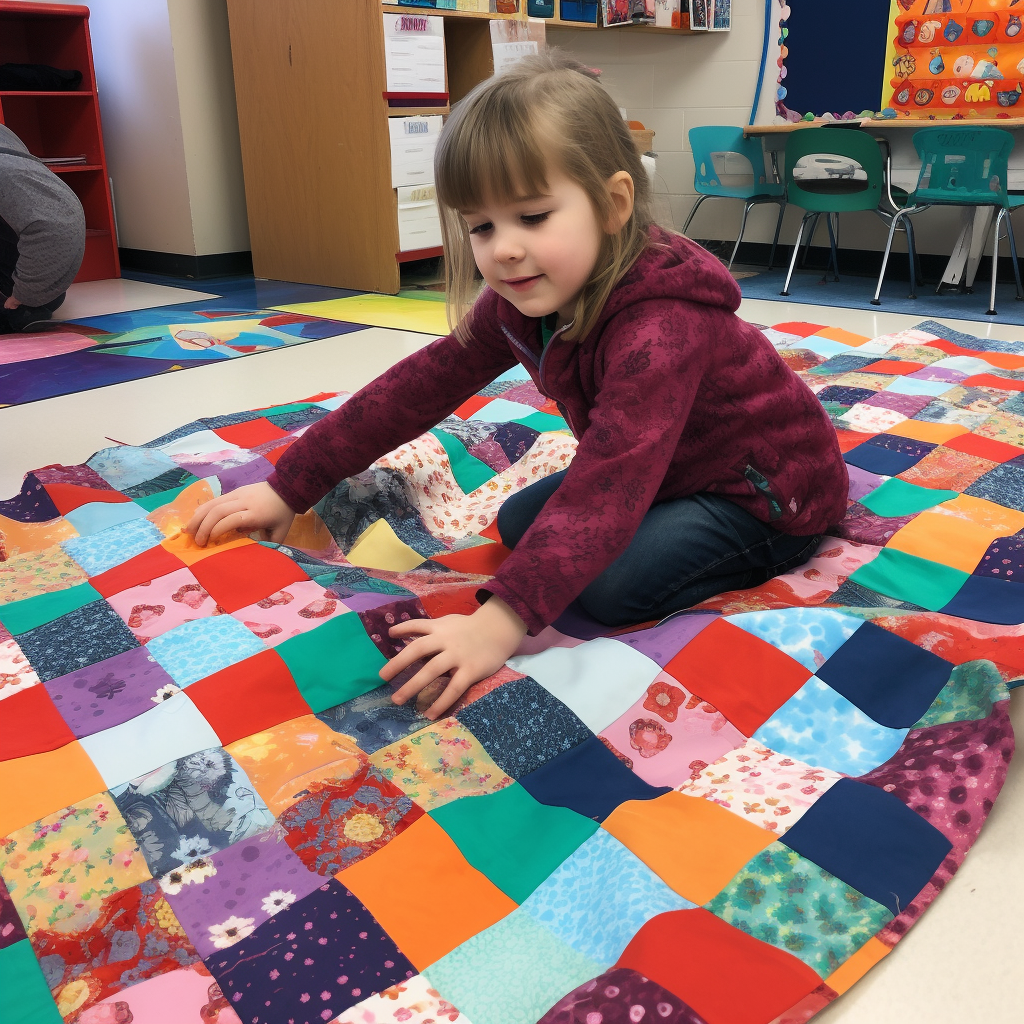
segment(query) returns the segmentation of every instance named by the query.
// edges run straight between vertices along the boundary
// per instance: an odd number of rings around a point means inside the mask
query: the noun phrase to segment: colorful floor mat
[[[1024,344],[980,341],[931,324],[873,341],[813,324],[780,324],[766,333],[830,411],[851,469],[850,512],[809,564],[753,590],[732,592],[660,624],[611,634],[572,608],[435,723],[420,714],[434,693],[397,708],[376,673],[396,648],[386,632],[398,620],[473,610],[475,592],[505,555],[493,525],[504,497],[569,463],[575,442],[523,374],[511,371],[429,433],[340,485],[277,546],[237,536],[200,550],[180,530],[200,501],[267,475],[284,448],[344,398],[322,394],[291,405],[199,420],[141,447],[106,448],[83,465],[38,469],[0,510],[0,878],[0,971],[5,979],[5,1024],[137,1022],[511,1024],[654,1020],[690,1024],[806,1022],[887,955],[957,870],[998,796],[1014,748],[1007,686],[1024,677]]]
[[[409,290],[397,296],[370,294],[327,300],[284,305],[275,307],[285,311],[373,326],[406,330],[427,334],[441,336],[449,333],[443,293],[424,290]]]

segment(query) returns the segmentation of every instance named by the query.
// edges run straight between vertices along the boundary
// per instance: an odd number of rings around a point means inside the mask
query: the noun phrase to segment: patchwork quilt
[[[1024,679],[1024,344],[974,339],[931,323],[873,340],[814,324],[780,324],[765,333],[830,411],[851,472],[849,513],[808,564],[757,589],[725,594],[663,622],[611,633],[573,607],[436,723],[422,717],[436,690],[398,708],[376,673],[396,649],[387,628],[399,620],[473,610],[476,591],[505,556],[493,523],[504,497],[570,463],[574,443],[564,424],[521,372],[504,375],[433,430],[340,485],[277,546],[236,535],[201,550],[181,530],[201,501],[267,475],[285,448],[345,395],[200,420],[140,447],[109,447],[83,465],[40,468],[0,510],[0,996],[5,1024],[241,1024],[484,1024],[666,1021],[670,1024],[798,1024],[811,1018],[891,952],[959,867],[998,795],[1014,748],[1008,688]]]

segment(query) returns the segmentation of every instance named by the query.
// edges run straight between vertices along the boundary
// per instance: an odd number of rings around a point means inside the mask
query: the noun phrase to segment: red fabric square
[[[449,553],[432,556],[431,560],[445,565],[458,572],[488,575],[494,575],[501,564],[512,552],[500,542],[480,545]]]
[[[190,567],[197,580],[224,610],[230,613],[255,603],[283,589],[290,584],[308,580],[308,576],[294,561],[278,551],[258,544],[248,544],[243,546],[226,550],[202,559]]]
[[[991,365],[1005,369],[1017,369],[1024,368],[1024,357],[1010,353],[992,352],[965,348],[943,339],[927,343],[931,347],[937,348],[952,356],[964,356],[982,359]]]
[[[437,618],[449,614],[472,614],[480,607],[475,595],[481,588],[481,584],[471,584],[463,586],[448,588],[436,588],[431,593],[419,595],[421,602],[428,615],[432,618]]]
[[[474,396],[462,404],[459,408],[455,410],[454,415],[463,419],[467,419],[484,406],[493,400],[493,396]]]
[[[117,503],[130,502],[130,498],[118,491],[111,489],[103,489],[73,484],[59,483],[45,483],[44,488],[59,511],[63,515],[74,510],[85,504],[94,502]]]
[[[693,638],[664,668],[690,691],[716,707],[745,735],[750,736],[811,677],[811,671],[773,646],[722,619],[718,619]]]
[[[212,727],[224,745],[273,727],[290,720],[312,714],[312,710],[302,697],[283,659],[273,650],[267,650],[189,685],[188,695]]]
[[[979,457],[1001,464],[1024,455],[1024,450],[1013,445],[986,437],[968,433],[964,433],[943,442],[943,446],[970,455]]]
[[[103,597],[108,598],[123,591],[158,578],[185,567],[185,563],[159,544],[113,568],[90,579],[90,583]]]
[[[863,367],[857,372],[868,373],[876,373],[898,375],[907,375],[924,368],[925,364],[918,362],[882,359]]]
[[[226,441],[244,448],[253,448],[271,441],[288,436],[288,432],[277,426],[265,418],[261,418],[224,427],[214,428],[214,433]]]
[[[289,442],[271,450],[263,453],[263,457],[268,460],[271,464],[276,465],[277,462],[294,442],[290,441]]]
[[[841,452],[845,453],[850,451],[878,435],[875,433],[864,433],[842,429],[837,429],[836,434]]]
[[[1005,378],[992,374],[979,374],[968,377],[960,384],[976,387],[985,387],[1010,391],[1024,391],[1024,381]]]
[[[55,750],[75,740],[75,736],[56,708],[50,695],[42,685],[37,685],[11,695],[3,701],[0,717],[0,760],[7,760]]]
[[[538,411],[542,413],[554,416],[562,416],[562,413],[558,406],[558,403],[552,399],[548,399]]]
[[[825,325],[821,325],[804,322],[787,322],[775,325],[772,329],[781,333],[793,335],[806,338],[815,334],[820,330],[824,329]]]
[[[631,968],[675,994],[711,1024],[735,1024],[773,1021],[822,985],[819,975],[794,955],[759,940],[730,925],[701,908],[663,913],[647,921],[626,947],[615,966]]]

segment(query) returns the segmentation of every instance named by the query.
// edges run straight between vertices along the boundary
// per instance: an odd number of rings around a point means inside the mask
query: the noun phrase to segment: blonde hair
[[[615,211],[606,184],[614,173],[626,170],[634,182],[634,206],[627,223],[615,234],[603,234],[598,260],[578,299],[572,324],[563,336],[581,341],[595,326],[611,291],[647,246],[653,218],[649,180],[629,130],[612,98],[598,83],[595,73],[561,51],[550,50],[521,60],[511,69],[480,84],[455,106],[441,134],[435,157],[435,183],[439,202],[445,255],[448,322],[462,344],[471,339],[475,267],[468,228],[459,211],[477,209],[489,202],[507,203],[526,195],[542,194],[548,185],[545,175],[555,165],[587,193],[599,224],[605,224]]]

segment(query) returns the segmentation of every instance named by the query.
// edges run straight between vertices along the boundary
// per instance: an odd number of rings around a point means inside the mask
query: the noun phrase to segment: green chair
[[[1005,220],[1016,284],[1018,301],[1024,298],[1011,217],[1011,213],[1024,205],[1024,195],[1012,195],[1007,192],[1008,158],[1014,146],[1014,136],[1003,129],[964,126],[939,126],[922,129],[914,134],[913,141],[922,163],[917,185],[905,208],[895,215],[891,224],[880,275],[872,303],[879,306],[881,290],[894,232],[901,218],[907,217],[937,205],[993,208],[998,210],[994,222],[990,301],[987,315],[996,315],[995,302],[999,244],[1002,224]]]
[[[789,136],[785,149],[785,173],[787,201],[805,210],[781,295],[788,295],[805,229],[810,223],[810,231],[806,243],[809,248],[819,217],[825,213],[830,236],[831,254],[830,264],[838,281],[838,214],[846,212],[871,211],[890,223],[890,242],[896,226],[903,227],[907,235],[911,282],[910,297],[916,297],[917,263],[912,223],[907,219],[901,225],[899,216],[906,201],[906,192],[890,188],[878,143],[872,136],[856,129],[823,127],[796,130]]]
[[[686,221],[682,233],[686,234],[692,219],[703,202],[709,198],[737,198],[745,200],[739,235],[734,246],[728,266],[732,266],[742,240],[749,211],[753,206],[765,203],[779,203],[779,213],[768,268],[772,268],[786,202],[783,185],[767,181],[762,144],[758,138],[745,138],[742,128],[730,126],[704,126],[691,129],[688,136],[695,166],[694,187],[699,196]],[[738,155],[750,164],[753,176],[751,185],[722,185],[720,173],[715,169],[714,156]]]

